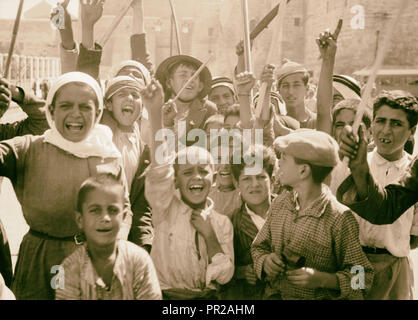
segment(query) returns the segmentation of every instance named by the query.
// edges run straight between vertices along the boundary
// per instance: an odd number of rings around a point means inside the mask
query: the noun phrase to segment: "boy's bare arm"
[[[252,128],[252,108],[251,91],[255,84],[256,79],[252,73],[244,72],[239,74],[235,77],[236,87],[237,94],[240,107],[240,115],[241,127],[244,129],[248,129]]]
[[[316,41],[322,58],[322,63],[318,86],[317,99],[317,130],[320,130],[330,134],[332,133],[332,117],[331,112],[333,105],[333,88],[332,81],[335,59],[337,48],[337,39],[342,25],[339,24],[333,35],[327,29],[323,34],[322,32]]]
[[[103,12],[103,8],[104,0],[92,0],[91,4],[80,2],[81,10],[82,32],[82,44],[86,49],[90,49],[94,48],[94,27],[97,21],[101,18]]]

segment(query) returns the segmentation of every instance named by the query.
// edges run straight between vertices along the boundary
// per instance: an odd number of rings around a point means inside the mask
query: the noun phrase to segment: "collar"
[[[211,212],[214,208],[214,203],[212,199],[208,197],[207,198],[205,209],[202,210],[200,214],[205,221],[208,216],[209,216]],[[177,194],[178,199],[179,199],[184,207],[183,214],[187,214],[193,212],[191,211],[195,210],[186,204],[184,202],[181,198],[181,195],[179,191],[177,190],[178,193]]]
[[[320,196],[315,200],[305,209],[301,211],[299,211],[300,209],[298,200],[296,192],[293,192],[293,203],[296,213],[298,217],[306,216],[310,216],[318,218],[320,218],[324,213],[329,201],[329,196],[330,192],[329,188],[325,185],[323,183],[322,188],[322,190]]]
[[[402,156],[400,159],[393,161],[389,161],[381,156],[377,151],[377,147],[370,153],[371,161],[374,161],[377,166],[395,167],[396,169],[400,170],[404,168],[409,162],[411,160],[411,156],[406,152],[404,150]]]

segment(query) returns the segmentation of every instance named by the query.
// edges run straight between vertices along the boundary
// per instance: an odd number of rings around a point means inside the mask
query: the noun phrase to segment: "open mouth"
[[[199,193],[203,191],[204,187],[203,185],[199,185],[195,184],[196,185],[191,185],[189,188],[189,190],[193,193]]]
[[[66,123],[65,126],[67,130],[75,132],[80,132],[83,128],[83,124],[79,123]]]
[[[389,139],[383,138],[379,138],[379,141],[384,144],[390,144],[392,141]]]
[[[230,176],[230,172],[226,171],[223,171],[219,172],[220,176],[225,177],[229,177]]]
[[[131,106],[125,106],[123,107],[122,108],[122,113],[125,115],[129,115],[133,114],[134,110],[135,109]]]
[[[107,233],[112,231],[111,227],[110,229],[98,229],[95,231],[102,233]]]

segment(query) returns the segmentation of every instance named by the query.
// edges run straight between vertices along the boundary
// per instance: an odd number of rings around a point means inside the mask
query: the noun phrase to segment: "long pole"
[[[107,42],[110,38],[112,34],[119,24],[128,11],[131,7],[133,3],[133,0],[132,0],[127,3],[126,7],[124,7],[118,16],[117,15],[113,21],[111,26],[103,36],[99,42],[99,43],[103,48]]]
[[[252,65],[251,61],[252,61],[251,57],[250,38],[249,24],[248,13],[248,4],[247,0],[243,0],[241,1],[242,9],[243,22],[244,36],[244,55],[245,67],[245,71],[250,72],[252,72]]]
[[[5,68],[4,73],[4,77],[7,78],[8,76],[9,71],[15,44],[19,27],[24,0],[20,0],[20,1],[15,21],[13,30],[12,37],[9,49]]]
[[[180,56],[182,53],[182,49],[180,40],[180,36],[178,26],[175,10],[174,5],[172,1],[173,0],[169,0],[170,5],[172,13],[172,16],[174,23],[176,34],[176,39],[177,43],[178,53]]]
[[[368,104],[376,77],[378,71],[383,62],[384,56],[387,50],[390,39],[397,24],[402,14],[405,10],[409,3],[409,0],[403,0],[401,4],[397,14],[391,21],[386,24],[384,35],[380,45],[377,51],[376,59],[375,60],[368,79],[365,88],[361,101],[357,109],[353,126],[353,132],[356,136],[360,126],[365,109]],[[349,158],[345,157],[343,161],[347,166],[349,162]]]

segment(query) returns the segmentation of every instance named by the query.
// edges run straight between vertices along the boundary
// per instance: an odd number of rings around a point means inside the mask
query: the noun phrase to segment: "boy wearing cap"
[[[278,71],[278,76],[277,80],[279,92],[286,104],[287,115],[288,115],[299,121],[301,128],[305,128],[316,129],[316,121],[317,115],[305,106],[305,99],[308,88],[309,74],[306,68],[299,64],[286,59]]]
[[[217,108],[214,103],[206,99],[206,97],[211,89],[212,77],[208,68],[206,66],[196,79],[190,83],[186,89],[180,94],[179,98],[175,101],[177,109],[177,113],[172,113],[171,121],[166,126],[173,127],[176,131],[177,122],[182,119],[186,119],[186,134],[193,128],[203,129],[206,120],[211,116],[217,113]],[[165,95],[165,101],[174,98],[181,89],[203,63],[192,56],[182,55],[176,55],[168,58],[159,65],[156,71],[156,77],[163,87]],[[193,142],[187,142],[187,145],[193,144]]]
[[[251,250],[257,277],[269,281],[266,290],[266,297],[279,293],[283,299],[363,299],[365,291],[370,288],[373,277],[373,268],[362,250],[359,240],[358,224],[349,209],[338,202],[323,181],[339,161],[337,142],[327,134],[319,131],[302,129],[276,139],[274,148],[282,154],[279,163],[279,179],[282,184],[291,187],[293,191],[283,191],[273,202],[266,222],[254,241]]]
[[[225,115],[226,109],[236,103],[237,103],[237,99],[234,87],[232,80],[227,77],[221,76],[212,78],[212,85],[211,90],[209,94],[209,100],[213,102],[217,105],[218,111],[220,114]]]

